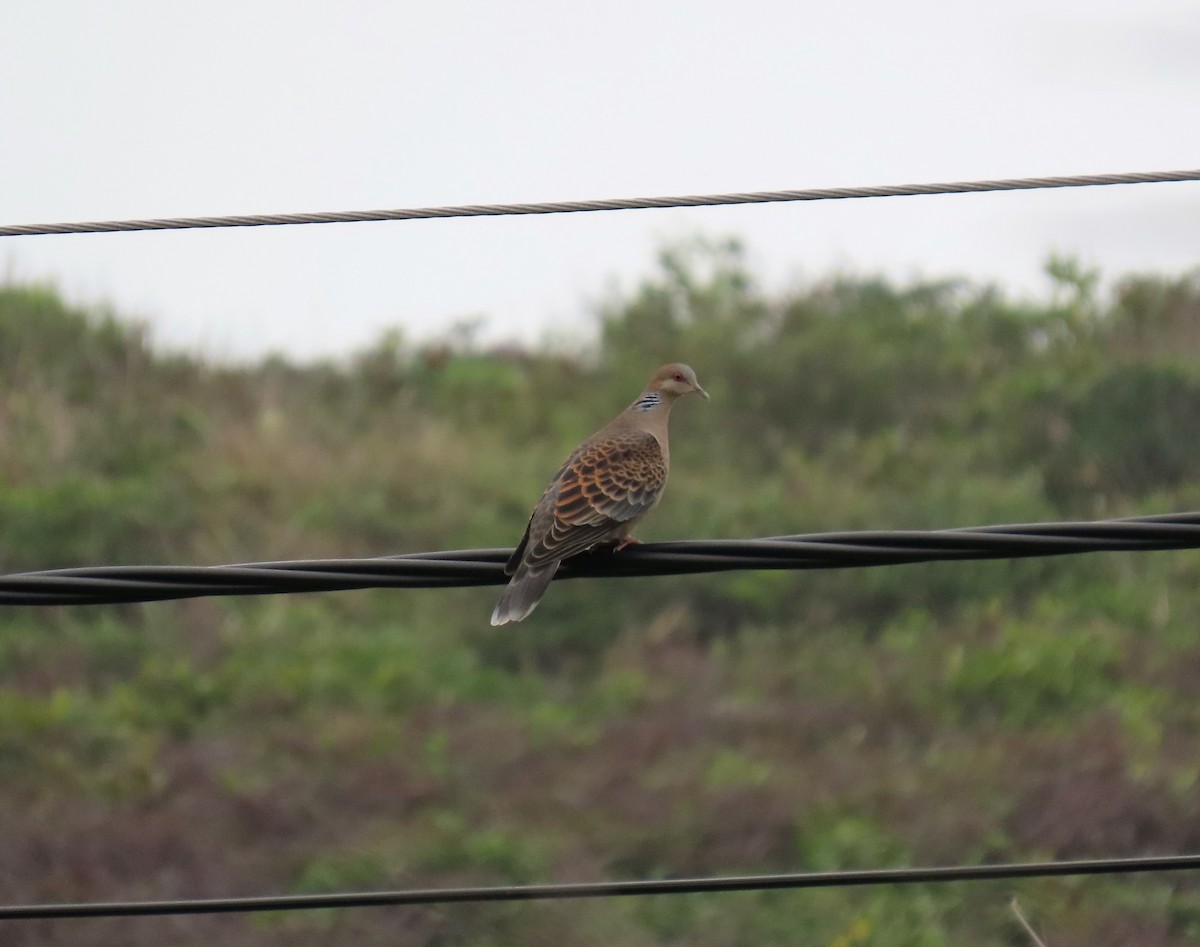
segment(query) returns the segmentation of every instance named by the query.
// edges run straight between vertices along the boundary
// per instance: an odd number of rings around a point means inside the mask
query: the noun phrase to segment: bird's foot
[[[631,536],[626,536],[617,542],[613,548],[613,552],[619,552],[630,546],[636,545],[640,545],[641,541]]]

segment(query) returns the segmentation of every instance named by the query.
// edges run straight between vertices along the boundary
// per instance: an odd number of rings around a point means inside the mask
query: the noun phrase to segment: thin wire
[[[886,885],[900,885],[1177,871],[1200,869],[1200,854],[1167,856],[961,866],[794,873],[752,876],[614,881],[587,883],[428,889],[160,901],[69,903],[0,906],[0,920],[19,920],[147,916],[305,910],[319,909],[572,899]]]
[[[0,236],[23,236],[57,234],[269,226],[491,216],[539,215],[601,211],[813,201],[881,197],[909,196],[1190,181],[1200,181],[1200,169],[1170,171],[1018,178],[937,183],[786,190],[661,197],[527,203],[502,203],[358,211],[162,218],[0,226]]]
[[[558,578],[602,578],[691,574],[739,570],[803,570],[869,567],[910,563],[1039,557],[1096,552],[1200,549],[1200,511],[1112,520],[1001,525],[934,531],[872,531],[802,534],[747,540],[681,541],[634,546],[618,554],[600,551],[564,561]],[[437,588],[497,585],[509,581],[502,569],[512,550],[506,548],[430,552],[382,558],[267,562],[220,566],[96,566],[0,575],[0,605],[31,606],[144,602],[208,596],[257,595],[375,588]]]
[[[1014,895],[1010,900],[1009,906],[1015,916],[1036,947],[1048,947],[1033,927],[1021,909],[1017,898]]]

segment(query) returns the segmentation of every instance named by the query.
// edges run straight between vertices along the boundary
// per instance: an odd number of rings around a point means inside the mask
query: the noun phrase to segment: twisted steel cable
[[[565,560],[558,578],[659,576],[741,570],[799,570],[851,568],[926,562],[1039,557],[1107,551],[1150,551],[1200,548],[1200,511],[1112,520],[1001,525],[930,531],[882,530],[789,535],[747,540],[692,540],[638,545],[616,554],[602,550]],[[0,605],[78,605],[141,602],[209,596],[257,595],[376,588],[440,588],[505,584],[509,580],[502,570],[511,548],[428,552],[379,558],[284,561],[217,566],[136,565],[80,567],[0,576]]]
[[[880,197],[909,196],[1191,181],[1200,181],[1200,169],[1187,170],[999,179],[936,183],[783,190],[697,195],[550,202],[481,204],[339,212],[295,213],[137,219],[0,226],[0,236],[23,236],[57,234],[269,226],[491,216],[541,215],[600,211],[814,201]]]

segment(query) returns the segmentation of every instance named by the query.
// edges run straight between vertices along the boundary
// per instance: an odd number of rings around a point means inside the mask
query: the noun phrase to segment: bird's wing
[[[510,563],[514,568],[521,560],[534,569],[585,551],[619,532],[650,511],[659,498],[666,483],[667,468],[659,442],[650,432],[633,430],[598,438],[581,447],[568,461],[538,504],[524,539]]]

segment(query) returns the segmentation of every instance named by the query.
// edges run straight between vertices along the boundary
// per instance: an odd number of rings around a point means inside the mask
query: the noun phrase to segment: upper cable
[[[1018,178],[934,183],[824,188],[678,196],[525,203],[503,203],[354,211],[135,219],[0,226],[0,236],[11,236],[263,226],[491,216],[540,215],[600,211],[813,201],[881,197],[909,196],[1192,181],[1200,181],[1200,169],[1170,171]]]

